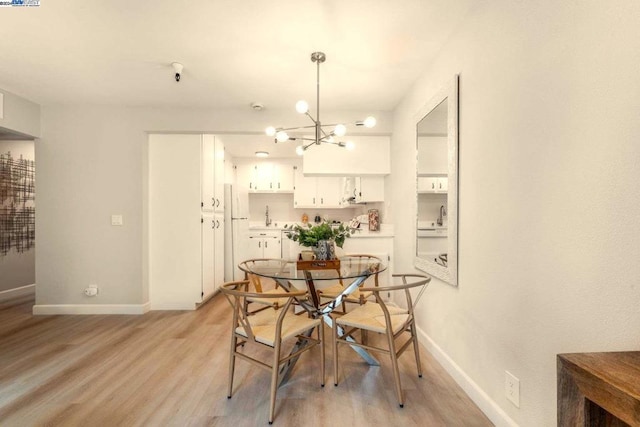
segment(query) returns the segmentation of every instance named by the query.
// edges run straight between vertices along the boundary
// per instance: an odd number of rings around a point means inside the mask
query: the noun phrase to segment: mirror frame
[[[458,158],[459,144],[458,135],[459,131],[458,127],[459,123],[458,74],[446,84],[425,104],[418,110],[414,117],[416,141],[416,192],[414,255],[414,267],[454,286],[458,286]],[[447,268],[434,262],[417,256],[417,237],[418,205],[417,178],[418,154],[417,131],[419,122],[424,118],[444,100],[448,100],[447,109],[448,179],[447,205],[448,225],[448,259]]]

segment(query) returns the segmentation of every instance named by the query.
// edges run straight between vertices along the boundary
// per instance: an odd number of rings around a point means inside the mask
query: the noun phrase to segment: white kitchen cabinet
[[[448,177],[418,177],[417,187],[418,193],[448,193]]]
[[[289,193],[294,191],[294,174],[295,172],[293,164],[281,163],[274,163],[273,172],[273,186],[275,191],[282,192],[289,192]]]
[[[356,203],[379,202],[384,202],[384,177],[380,176],[374,176],[372,177],[354,177],[354,188],[353,193]]]
[[[223,283],[225,277],[217,272],[224,268],[223,251],[219,249],[224,243],[223,214],[212,212],[216,209],[215,198],[215,163],[211,169],[211,156],[215,156],[215,137],[190,134],[173,134],[169,135],[150,135],[148,148],[149,172],[149,230],[148,235],[149,261],[149,290],[151,310],[192,310]],[[203,197],[209,197],[210,204],[205,206]],[[216,234],[216,224],[220,224],[220,232]],[[210,147],[213,141],[213,153]],[[210,194],[214,194],[212,203]]]
[[[203,215],[201,226],[202,240],[202,288],[201,297],[206,298],[212,294],[215,290],[215,220],[213,215],[207,213]]]
[[[303,169],[306,176],[332,176],[336,177],[353,176],[382,176],[390,174],[390,138],[386,136],[352,136],[347,135],[339,140],[354,142],[355,146],[352,151],[334,144],[325,144],[315,145],[305,152],[303,156]]]
[[[267,231],[265,232],[250,232],[249,237],[248,255],[249,259],[264,258],[281,258],[281,231]]]
[[[206,212],[224,212],[224,147],[221,139],[213,135],[201,135],[201,145],[202,149],[201,160],[201,170],[202,176],[201,185],[202,197],[201,202],[202,210]]]
[[[214,215],[215,226],[213,227],[214,233],[214,291],[217,291],[225,281],[224,275],[225,263],[225,238],[224,234],[225,230],[225,226],[224,213]],[[206,298],[207,294],[202,296]]]
[[[262,162],[256,162],[242,163],[237,166],[237,173],[238,185],[242,188],[250,192],[273,192],[288,193],[293,192],[294,184],[294,172],[293,165],[283,162],[264,161]]]
[[[294,208],[339,208],[344,207],[342,199],[342,178],[338,177],[308,177],[304,176],[299,166],[295,171]]]

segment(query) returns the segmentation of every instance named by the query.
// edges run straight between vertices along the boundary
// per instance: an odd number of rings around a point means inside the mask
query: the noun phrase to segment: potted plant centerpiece
[[[329,260],[335,258],[335,244],[342,249],[345,239],[351,236],[349,228],[342,223],[336,224],[331,224],[325,221],[317,225],[305,224],[307,225],[289,225],[285,226],[285,233],[288,238],[298,243],[302,246],[312,248],[315,254],[316,260]]]

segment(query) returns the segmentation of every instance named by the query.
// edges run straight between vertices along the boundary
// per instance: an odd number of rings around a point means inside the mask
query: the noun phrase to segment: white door
[[[341,206],[341,190],[342,178],[338,177],[317,177],[316,206],[326,208],[331,207],[333,208]]]
[[[292,192],[294,189],[294,169],[293,165],[287,164],[280,164],[276,163],[274,166],[274,183],[276,191],[285,192]]]
[[[255,172],[256,174],[255,164],[238,164],[236,167],[236,181],[238,189],[246,192],[255,190]]]
[[[213,196],[215,203],[214,211],[222,213],[224,212],[224,194],[225,172],[225,149],[222,140],[217,136],[215,137],[214,152],[214,162],[215,166],[214,177],[214,192]]]
[[[155,310],[170,309],[193,309],[201,297],[202,287],[202,258],[201,187],[201,135],[153,135],[149,136],[148,156],[149,162],[149,282],[151,309]]]
[[[250,259],[263,258],[263,243],[264,237],[250,236],[249,239],[249,244],[247,250],[247,258]]]
[[[214,185],[215,154],[214,147],[214,135],[202,135],[202,144],[201,167],[202,175],[201,180],[202,202],[202,211],[209,212],[213,211],[215,206]]]
[[[281,246],[279,237],[266,237],[263,241],[263,258],[281,258]]]
[[[316,207],[316,186],[317,178],[313,177],[304,177],[301,167],[297,167],[295,174],[294,206],[295,208],[311,207]]]
[[[214,234],[214,254],[213,258],[214,268],[214,290],[218,290],[224,282],[225,252],[224,250],[225,246],[224,230],[225,232],[224,221],[224,214],[216,214],[213,219],[215,223]]]
[[[202,299],[209,297],[215,290],[215,272],[214,268],[215,246],[215,220],[213,215],[208,214],[204,214],[202,224]]]

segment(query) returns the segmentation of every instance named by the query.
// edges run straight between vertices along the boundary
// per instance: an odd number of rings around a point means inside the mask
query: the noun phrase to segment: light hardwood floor
[[[230,318],[230,306],[219,294],[195,312],[154,311],[141,316],[110,315],[74,316],[31,316],[34,300],[25,298],[0,303],[0,426],[68,425],[97,426],[187,426],[244,426],[267,425],[269,397],[269,373],[241,360],[237,360],[233,398],[226,399]],[[274,425],[289,426],[323,426],[327,425],[366,426],[491,426],[490,422],[428,353],[421,348],[424,377],[418,379],[412,351],[400,357],[402,384],[406,396],[404,409],[399,408],[394,393],[390,363],[380,355],[381,367],[370,367],[346,346],[340,352],[340,385],[334,388],[330,368],[327,373],[326,387],[320,388],[318,347],[302,356],[288,382],[279,388]],[[327,342],[327,366],[331,367],[331,345]]]

